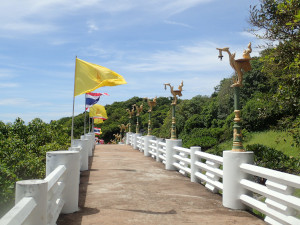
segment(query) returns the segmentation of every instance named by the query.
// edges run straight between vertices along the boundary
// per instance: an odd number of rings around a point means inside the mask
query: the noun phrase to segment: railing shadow
[[[93,171],[92,166],[94,155],[94,149],[93,151],[93,155],[89,157],[89,167],[87,171],[81,171],[80,175],[79,196],[79,211],[69,214],[61,214],[58,219],[57,221],[57,225],[81,225],[83,216],[95,214],[100,212],[100,210],[96,208],[92,208],[84,207],[86,199],[87,193],[88,185],[90,185],[89,181],[90,177],[90,172]],[[95,149],[97,146],[96,144]]]

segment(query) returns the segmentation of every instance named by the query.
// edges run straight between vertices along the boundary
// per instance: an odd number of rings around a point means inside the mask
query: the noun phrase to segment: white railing
[[[222,192],[223,200],[223,205],[232,209],[242,209],[253,208],[266,215],[265,221],[270,224],[289,224],[293,225],[300,224],[300,220],[296,216],[300,211],[300,199],[292,195],[295,189],[300,189],[300,177],[295,175],[280,172],[253,165],[253,152],[240,152],[224,151],[222,157],[202,152],[200,147],[191,147],[190,149],[181,147],[181,140],[173,140],[169,139],[162,143],[162,138],[157,138],[152,136],[152,138],[145,138],[144,151],[148,152],[149,156],[165,164],[165,168],[169,170],[177,170],[185,176],[190,175],[191,182],[196,182],[206,185],[204,186],[214,193]],[[256,176],[267,179],[265,186],[254,182],[252,176]],[[265,198],[264,202],[256,199],[252,197],[253,193]],[[132,138],[133,142],[136,139]]]
[[[4,216],[2,218],[0,221],[0,224],[3,225],[12,225],[23,224],[25,221],[36,207],[38,205],[37,204],[33,197],[24,197]]]
[[[152,158],[156,159],[157,157],[157,141],[155,138],[154,140],[150,140],[149,143],[149,153]]]
[[[174,152],[175,153],[173,156],[175,160],[175,162],[173,163],[173,167],[174,166],[178,169],[180,173],[186,176],[187,175],[191,175],[191,163],[190,150],[186,148],[175,146],[174,148],[173,146]]]
[[[72,213],[78,210],[79,186],[80,171],[83,164],[89,161],[83,157],[87,157],[94,147],[94,141],[93,134],[89,134],[88,139],[82,138],[81,140],[72,142],[72,147],[67,151],[55,151],[46,153],[46,177],[42,180],[28,180],[18,181],[16,184],[16,203],[14,207],[0,219],[0,225],[18,225],[22,224],[39,225],[55,225],[60,213]]]
[[[164,163],[162,164],[166,164],[166,143],[164,142],[158,142],[157,153],[157,155],[158,161]]]
[[[205,186],[207,188],[211,191],[215,193],[217,193],[220,189],[222,192],[223,188],[223,185],[221,181],[221,178],[223,178],[223,172],[220,168],[223,163],[223,158],[219,156],[214,155],[199,151],[195,151],[194,154],[196,159],[195,160],[194,165],[196,168],[195,174],[194,175],[202,181],[206,183]]]
[[[61,181],[65,179],[63,179],[63,175],[65,174],[66,168],[64,165],[60,165],[44,179],[44,180],[48,182],[48,192],[47,203],[48,201],[47,210],[47,220],[47,224],[55,224],[58,217],[64,204],[64,200],[62,198],[62,193],[65,187],[65,184]]]
[[[137,139],[141,140],[137,143],[139,143],[138,146],[139,150],[142,152],[146,151],[145,150],[145,142],[144,144],[145,139],[142,135],[141,137]]]
[[[137,139],[137,148],[140,150],[141,149],[142,137],[143,136],[138,136]]]
[[[240,196],[241,201],[248,206],[257,210],[265,214],[266,215],[265,220],[267,223],[274,224],[300,224],[300,219],[295,217],[300,210],[300,198],[293,196],[295,189],[300,188],[300,177],[298,176],[280,172],[253,165],[242,163],[239,168],[245,173],[260,177],[267,179],[265,186],[246,179],[241,179],[240,183],[242,187],[252,192],[260,195],[265,197],[264,202],[257,200],[251,196],[244,194]]]

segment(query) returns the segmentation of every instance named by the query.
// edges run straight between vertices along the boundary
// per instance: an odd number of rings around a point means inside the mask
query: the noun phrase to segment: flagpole
[[[86,93],[85,95],[85,112],[84,125],[84,134],[86,134]]]
[[[76,80],[75,82],[76,74],[76,61],[77,57],[76,55],[75,61],[75,65],[74,80],[74,84],[73,99],[73,106],[72,117],[72,121],[71,136],[71,146],[72,144],[73,137],[74,121],[74,116],[75,100],[75,84]]]

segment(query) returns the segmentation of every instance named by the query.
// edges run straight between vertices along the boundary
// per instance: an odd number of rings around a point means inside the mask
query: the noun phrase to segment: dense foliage
[[[32,179],[43,179],[45,176],[45,170],[46,152],[62,149],[67,149],[70,143],[69,134],[65,131],[69,130],[64,128],[55,121],[48,124],[39,119],[33,119],[27,126],[24,121],[19,118],[17,118],[14,123],[9,123],[5,124],[0,121],[0,199],[0,214],[4,212],[7,207],[6,203],[10,203],[14,195],[15,182],[19,180]]]
[[[277,112],[280,114],[284,114],[284,116],[279,123],[285,128],[289,127],[291,135],[293,135],[295,141],[294,144],[298,146],[300,145],[300,123],[299,121],[300,107],[300,35],[299,31],[300,27],[300,0],[261,0],[259,5],[250,7],[250,23],[253,27],[253,31],[256,36],[267,41],[268,47],[262,52],[260,60],[263,66],[262,70],[267,77],[272,91],[271,100],[279,106]]]

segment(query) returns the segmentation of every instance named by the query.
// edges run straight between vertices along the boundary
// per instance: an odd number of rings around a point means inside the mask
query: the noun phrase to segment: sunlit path
[[[266,223],[247,212],[230,210],[223,207],[221,196],[209,192],[206,188],[199,184],[190,182],[189,178],[183,176],[177,172],[165,170],[163,164],[157,162],[150,157],[146,157],[137,150],[133,150],[131,146],[121,145],[97,145],[92,159],[90,171],[81,172],[80,197],[80,211],[72,214],[65,215],[61,215],[57,223],[59,225],[74,225],[81,224],[85,225],[102,224],[126,225],[133,224],[153,224],[157,225],[164,224],[221,224],[246,224],[253,225]]]

